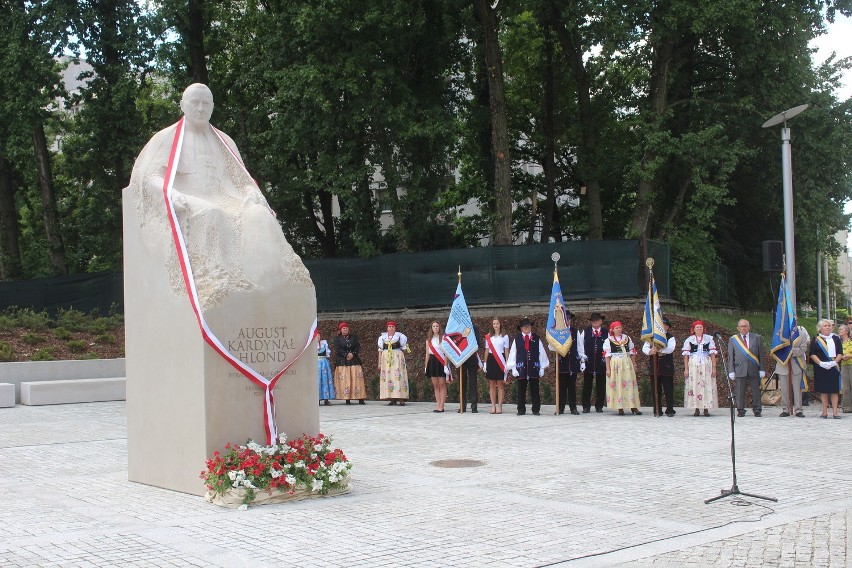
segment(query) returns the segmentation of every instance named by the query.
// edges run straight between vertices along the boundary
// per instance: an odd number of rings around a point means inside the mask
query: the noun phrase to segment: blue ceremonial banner
[[[789,291],[787,286],[785,274],[782,274],[774,320],[774,329],[770,352],[773,358],[781,364],[786,365],[790,359],[793,341],[798,337],[798,330],[795,312],[789,297]]]
[[[644,308],[643,319],[643,325],[641,333],[641,340],[649,343],[653,342],[657,346],[663,348],[667,346],[668,342],[665,329],[663,323],[663,319],[655,281],[651,269],[650,274],[648,292]]]
[[[462,290],[461,283],[459,282],[451,308],[448,321],[445,330],[445,334],[442,339],[441,347],[449,360],[458,367],[471,356],[477,354],[478,346],[471,318]]]
[[[549,345],[562,356],[567,356],[572,344],[571,332],[568,320],[568,313],[565,307],[557,272],[555,269],[548,318],[546,328],[546,338]]]

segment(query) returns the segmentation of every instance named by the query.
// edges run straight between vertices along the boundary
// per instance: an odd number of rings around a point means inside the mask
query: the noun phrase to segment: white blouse
[[[378,340],[378,349],[383,350],[388,342],[393,343],[398,341],[400,348],[405,348],[407,344],[407,337],[403,334],[396,332],[391,336],[388,336],[387,332],[383,332],[380,336]]]
[[[604,353],[604,357],[634,355],[637,353],[631,338],[626,334],[622,334],[621,336],[617,337],[609,335],[603,343],[602,350]],[[627,343],[627,353],[623,352],[614,342],[623,343],[626,337]],[[613,344],[610,340],[614,340]]]
[[[494,346],[501,354],[505,356],[505,350],[510,348],[510,340],[508,335],[500,335],[498,336],[492,335],[490,339],[491,342]],[[494,354],[491,350],[488,340],[485,340],[485,345],[488,352],[493,355]]]
[[[713,337],[704,333],[699,343],[699,341],[694,334],[693,334],[685,339],[682,351],[682,356],[701,356],[714,355],[718,354]],[[697,346],[696,352],[691,349],[693,345]]]

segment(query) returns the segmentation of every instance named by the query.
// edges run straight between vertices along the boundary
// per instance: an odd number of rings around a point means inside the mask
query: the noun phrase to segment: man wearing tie
[[[763,360],[764,352],[760,335],[750,333],[750,324],[746,319],[740,319],[737,326],[738,334],[731,336],[728,343],[728,362],[729,378],[736,380],[736,400],[738,416],[741,417],[745,416],[745,404],[746,384],[750,385],[753,398],[753,412],[756,417],[761,417],[762,411],[760,381],[765,375],[763,368]]]
[[[596,378],[595,393],[595,402],[596,412],[602,413],[605,402],[606,366],[603,350],[603,344],[608,335],[608,329],[603,326],[603,316],[596,311],[590,315],[589,320],[591,325],[580,332],[578,339],[578,354],[581,361],[580,369],[584,374],[584,380],[581,398],[584,413],[590,413],[592,384]]]
[[[517,414],[523,416],[526,412],[526,391],[529,386],[532,403],[532,415],[540,415],[540,399],[539,382],[549,364],[544,344],[537,335],[531,332],[531,321],[527,318],[523,318],[519,323],[518,328],[520,332],[516,336],[511,346],[507,363],[507,368],[511,369],[512,374],[516,379]]]

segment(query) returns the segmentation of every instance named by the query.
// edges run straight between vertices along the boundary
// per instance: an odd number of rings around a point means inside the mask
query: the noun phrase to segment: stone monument
[[[196,83],[185,90],[181,104],[184,118],[153,136],[137,158],[129,186],[123,191],[127,398],[128,468],[130,480],[201,496],[205,489],[199,475],[209,457],[228,442],[244,444],[248,438],[264,444],[278,433],[316,435],[319,429],[316,345],[313,335],[316,325],[316,293],[308,271],[285,238],[275,215],[245,168],[234,141],[210,125],[214,98],[208,87]]]

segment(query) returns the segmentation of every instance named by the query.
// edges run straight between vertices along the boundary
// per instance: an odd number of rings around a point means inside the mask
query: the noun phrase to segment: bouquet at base
[[[341,450],[331,448],[332,439],[320,433],[315,437],[304,435],[300,438],[288,441],[285,434],[280,434],[278,443],[266,447],[249,440],[245,446],[227,444],[223,453],[215,451],[213,458],[207,460],[207,469],[200,474],[207,488],[205,500],[221,506],[233,508],[244,508],[251,504],[272,503],[345,493],[349,491],[349,475],[352,465]]]

